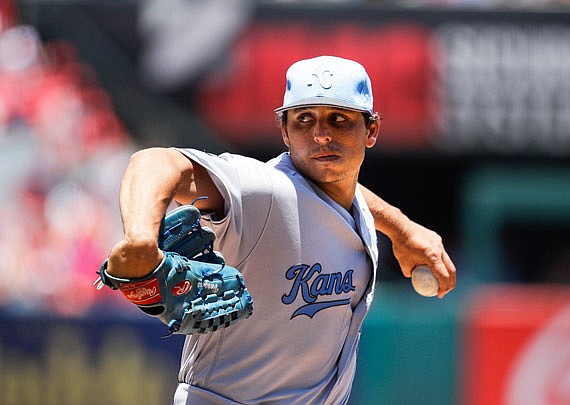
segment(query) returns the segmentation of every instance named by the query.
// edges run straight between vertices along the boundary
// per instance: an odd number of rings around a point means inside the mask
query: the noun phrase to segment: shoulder
[[[262,169],[263,168],[270,168],[270,165],[255,158],[234,153],[226,152],[219,154],[215,154],[191,148],[174,148],[192,160],[205,166],[209,166],[209,164],[219,165],[238,168],[239,167],[246,167]]]

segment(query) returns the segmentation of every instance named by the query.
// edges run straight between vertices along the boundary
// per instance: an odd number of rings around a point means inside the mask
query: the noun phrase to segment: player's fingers
[[[395,245],[393,249],[394,256],[398,262],[399,265],[402,272],[403,276],[407,278],[411,278],[411,273],[413,269],[417,264],[415,260],[417,258],[411,259],[410,256],[411,256],[409,251],[403,251],[399,250]]]
[[[441,298],[449,291],[449,274],[442,260],[440,259],[438,260],[434,260],[431,267],[432,271],[438,280],[439,286],[438,297]]]
[[[450,288],[448,292],[455,288],[456,286],[456,268],[453,262],[450,257],[445,250],[442,257],[443,261],[447,269],[449,276],[449,286]]]
[[[426,255],[429,259],[429,266],[437,279],[439,285],[438,298],[443,298],[453,287],[455,282],[454,271],[453,273],[454,266],[448,267],[448,263],[450,260],[441,242],[440,242],[436,249],[433,249],[430,253]]]
[[[456,282],[456,269],[451,259],[445,250],[443,250],[441,255],[441,259],[434,263],[434,267],[436,270],[436,276],[440,276],[442,277],[437,279],[440,281],[440,288],[438,292],[438,297],[442,298],[452,290],[455,288]]]
[[[411,274],[416,265],[415,263],[411,265],[409,264],[404,264],[400,263],[400,265],[403,275],[407,278],[411,278]]]

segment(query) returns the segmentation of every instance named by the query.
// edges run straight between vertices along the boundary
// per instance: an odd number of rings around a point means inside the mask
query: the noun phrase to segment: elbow
[[[153,147],[151,148],[142,149],[137,151],[132,154],[129,161],[129,165],[138,166],[146,166],[155,164],[161,161],[166,154],[167,148]]]
[[[152,148],[142,149],[132,154],[130,158],[125,176],[127,183],[133,179],[137,181],[137,187],[143,187],[154,190],[156,198],[163,198],[169,201],[177,195],[182,190],[189,190],[193,177],[194,169],[190,160],[178,150],[173,148],[153,147]]]
[[[132,154],[129,161],[129,167],[145,172],[150,171],[158,172],[159,171],[168,175],[168,176],[177,175],[191,168],[188,159],[184,158],[180,152],[173,148],[155,147],[142,149]]]

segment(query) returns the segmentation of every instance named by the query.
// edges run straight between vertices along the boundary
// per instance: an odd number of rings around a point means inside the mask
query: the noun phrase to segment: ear
[[[281,132],[283,141],[287,148],[290,149],[290,143],[288,133],[286,126],[287,125],[281,125]]]
[[[376,119],[369,127],[367,131],[366,148],[370,148],[374,147],[377,141],[379,134],[381,123],[380,119]]]

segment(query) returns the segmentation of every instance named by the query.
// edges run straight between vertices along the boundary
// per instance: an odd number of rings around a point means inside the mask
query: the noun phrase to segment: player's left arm
[[[393,206],[365,187],[360,184],[360,189],[369,207],[375,222],[375,228],[390,238],[393,248],[393,252],[401,268],[403,275],[407,278],[411,277],[411,272],[414,267],[421,264],[428,265],[439,281],[439,290],[438,295],[440,299],[456,286],[456,269],[454,264],[444,247],[441,236],[434,232],[411,220],[399,209]]]

